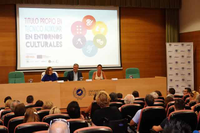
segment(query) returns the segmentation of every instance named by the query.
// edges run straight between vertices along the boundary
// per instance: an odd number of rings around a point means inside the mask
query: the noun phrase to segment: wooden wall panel
[[[159,9],[153,9],[121,8],[121,53],[123,70],[107,70],[105,71],[107,78],[111,78],[115,77],[120,79],[125,77],[125,72],[126,68],[132,67],[136,67],[140,69],[141,78],[159,76],[166,76],[166,64],[165,31],[165,10]],[[0,83],[8,83],[8,73],[11,71],[15,71],[16,65],[16,43],[15,10],[15,5],[0,5],[0,58],[0,68],[1,74],[0,79]],[[39,82],[40,80],[41,73],[37,72],[29,72],[25,74],[25,81],[28,82],[28,79],[32,78],[34,82]],[[83,75],[86,80],[89,76],[88,75],[88,71],[83,71]],[[63,72],[58,72],[60,76],[63,76]]]
[[[200,31],[194,31],[196,32],[181,33],[180,36],[180,42],[193,42],[194,44],[194,73],[195,87],[194,85],[195,90],[200,91],[200,72],[199,67],[200,69]]]

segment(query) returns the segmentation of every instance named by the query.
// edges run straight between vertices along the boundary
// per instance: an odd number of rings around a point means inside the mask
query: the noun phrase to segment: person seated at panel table
[[[45,70],[45,75],[43,77],[41,81],[45,82],[46,81],[56,81],[58,79],[55,73],[53,73],[53,68],[51,67],[47,67],[46,72]]]
[[[81,72],[79,70],[78,72],[79,66],[76,62],[73,66],[73,71],[68,72],[67,79],[67,80],[72,81],[77,81],[81,80],[82,76],[83,77]]]
[[[100,63],[97,67],[97,72],[96,70],[93,74],[92,80],[101,80],[106,79],[106,75],[105,74],[102,70],[102,66]]]

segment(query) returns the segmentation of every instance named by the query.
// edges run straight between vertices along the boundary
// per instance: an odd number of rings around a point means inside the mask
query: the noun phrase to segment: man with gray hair
[[[131,94],[127,94],[124,99],[124,103],[127,104],[133,104],[134,103],[135,97]]]
[[[79,70],[78,72],[79,66],[76,62],[73,66],[73,71],[68,72],[67,79],[67,80],[72,81],[77,81],[82,80],[83,77],[81,72]]]
[[[67,121],[63,119],[55,119],[52,121],[55,121],[51,124],[50,125],[50,126],[48,130],[48,133],[70,133],[70,131]]]

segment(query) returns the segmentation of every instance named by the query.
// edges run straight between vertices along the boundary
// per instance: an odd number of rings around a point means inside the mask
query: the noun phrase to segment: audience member
[[[131,94],[127,94],[124,99],[124,103],[127,104],[133,104],[135,99],[133,95]]]
[[[155,98],[153,99],[158,99],[159,95],[155,92],[153,92],[149,94],[151,95]]]
[[[117,93],[117,96],[118,100],[122,100],[123,96],[122,93]]]
[[[28,95],[30,96],[27,96],[26,100],[27,104],[33,104],[34,100],[33,96],[32,95]]]
[[[122,119],[122,117],[120,111],[115,107],[109,107],[110,100],[110,96],[104,91],[100,91],[96,97],[97,104],[102,108],[100,109],[95,111],[92,118],[92,121],[95,125],[100,126],[104,125],[105,117],[108,120],[117,120]]]
[[[53,107],[53,103],[50,101],[46,101],[43,105],[42,109],[51,109]]]
[[[41,100],[37,100],[35,104],[35,107],[42,107],[43,105],[43,101]]]
[[[59,108],[55,106],[54,107],[53,106],[49,112],[49,114],[60,114],[61,112]]]
[[[13,99],[9,96],[8,96],[6,97],[5,97],[4,102],[5,104],[7,100],[11,100]]]
[[[174,100],[171,96],[167,96],[164,101],[164,106],[167,107],[167,104],[172,101],[174,101]]]
[[[16,116],[24,116],[26,109],[24,103],[21,103],[17,105],[16,106],[14,110],[15,117]]]
[[[24,119],[24,123],[29,122],[39,122],[39,117],[37,113],[37,110],[34,108],[27,108],[26,110]]]
[[[159,97],[163,95],[162,94],[159,90],[154,91],[157,93]]]
[[[169,88],[168,94],[167,97],[171,97],[174,98],[175,90],[174,88]]]
[[[135,115],[130,122],[130,125],[133,126],[139,123],[140,116],[141,114],[141,110],[143,109],[141,109],[137,111]],[[154,97],[152,95],[148,94],[147,96],[146,94],[145,101],[145,106],[153,106],[154,104]]]
[[[13,100],[10,106],[11,111],[14,112],[15,108],[19,103],[20,105],[20,101],[18,100]]]
[[[74,101],[73,101],[69,103],[67,109],[67,113],[69,114],[70,118],[82,118],[80,112],[80,108],[78,102]]]
[[[117,102],[118,101],[117,94],[114,92],[110,93],[109,95],[111,99],[110,102]]]
[[[67,121],[64,119],[54,119],[53,121],[52,119],[50,126],[48,130],[48,133],[70,133],[70,130],[68,125],[69,125]]]
[[[137,91],[133,91],[132,94],[135,98],[139,97],[139,92]]]
[[[12,100],[8,99],[7,101],[6,99],[5,108],[6,109],[1,109],[0,112],[0,117],[2,112],[2,111],[9,110],[10,110],[10,105],[11,107]]]

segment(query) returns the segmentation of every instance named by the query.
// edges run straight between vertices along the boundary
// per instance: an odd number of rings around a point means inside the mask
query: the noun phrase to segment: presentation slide
[[[26,5],[17,5],[17,16],[17,70],[32,70],[45,69],[49,66],[60,69],[68,69],[72,68],[74,63],[78,63],[80,68],[90,68],[95,67],[99,64],[103,64],[103,67],[112,68],[121,68],[120,37],[119,12],[119,8],[115,7],[105,8],[95,8],[95,9],[83,7],[76,8],[68,7],[48,6]]]

